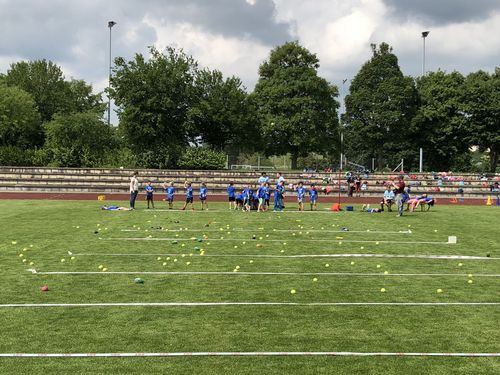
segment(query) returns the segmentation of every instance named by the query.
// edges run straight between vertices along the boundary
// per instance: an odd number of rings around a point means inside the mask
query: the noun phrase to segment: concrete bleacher
[[[24,192],[97,193],[101,194],[122,193],[128,193],[129,179],[134,170],[127,169],[64,168],[19,167],[0,167],[0,192]],[[208,171],[178,170],[139,170],[139,179],[144,185],[146,181],[151,181],[156,190],[160,191],[164,182],[174,181],[179,192],[183,193],[183,184],[185,180],[191,180],[196,191],[201,182],[206,182],[211,194],[225,194],[229,181],[233,181],[237,189],[241,189],[247,185],[253,188],[257,187],[257,180],[260,175],[259,171],[238,171],[230,170]],[[425,193],[436,197],[484,199],[488,196],[499,194],[490,192],[490,187],[494,182],[500,180],[500,176],[496,175],[485,179],[476,174],[462,174],[455,176],[425,173],[407,175],[407,185],[411,186],[411,195]],[[307,185],[314,183],[320,188],[327,189],[331,195],[339,193],[339,175],[335,173],[309,172],[283,172],[287,184],[295,184],[302,180]],[[359,195],[365,197],[381,196],[385,188],[385,183],[396,178],[398,174],[371,173],[367,179],[361,176],[368,186],[367,191],[362,191]],[[347,195],[348,186],[343,172],[340,177],[341,194]],[[273,184],[276,180],[275,172],[268,172]],[[464,191],[459,194],[459,188]]]

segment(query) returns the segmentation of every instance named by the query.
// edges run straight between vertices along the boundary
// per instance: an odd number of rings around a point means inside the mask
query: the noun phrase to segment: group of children
[[[273,211],[283,211],[285,207],[284,203],[285,187],[285,183],[284,179],[280,179],[273,190],[271,187],[269,181],[261,182],[259,188],[255,191],[250,188],[250,186],[246,186],[242,191],[238,192],[232,181],[227,188],[227,195],[229,203],[229,209],[248,211],[253,210],[264,212],[270,210],[270,200],[272,195],[274,199]],[[306,192],[309,196],[310,210],[317,210],[317,203],[318,193],[315,185],[311,184],[308,190],[301,181],[293,188],[297,194],[298,211],[303,211],[306,197]],[[181,210],[189,208],[194,211],[194,195],[192,183],[186,180],[184,184],[185,194],[185,201]],[[167,202],[169,209],[173,209],[173,203],[176,190],[174,182],[164,183],[162,187],[166,195],[165,201]],[[199,193],[199,199],[201,203],[201,210],[208,210],[207,198],[208,190],[206,183],[202,182],[200,186]],[[154,188],[149,180],[144,189],[146,194],[147,208],[154,208]]]
[[[259,187],[255,192],[248,186],[244,188],[238,195],[232,181],[227,188],[227,192],[229,204],[229,209],[248,211],[253,210],[264,212],[270,210],[270,200],[272,193],[274,200],[273,211],[283,211],[285,207],[284,203],[285,187],[284,179],[278,181],[273,192],[268,181],[262,182]],[[294,188],[297,194],[298,211],[304,211],[304,202],[306,193],[306,189],[301,181]],[[311,211],[317,209],[317,200],[318,194],[315,186],[313,183],[308,191]]]

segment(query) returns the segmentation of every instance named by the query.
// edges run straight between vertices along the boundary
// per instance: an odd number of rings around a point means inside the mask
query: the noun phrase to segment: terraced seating
[[[120,193],[128,193],[129,179],[133,171],[129,169],[61,168],[48,168],[34,167],[30,168],[6,167],[0,167],[0,191],[65,192]],[[141,182],[151,181],[156,190],[160,192],[163,182],[174,181],[180,193],[182,193],[184,180],[191,180],[196,190],[201,182],[206,182],[212,194],[225,194],[226,189],[229,181],[233,181],[236,188],[241,189],[246,186],[257,188],[257,182],[260,172],[252,171],[236,171],[224,170],[220,171],[166,170],[140,170],[139,174]],[[490,186],[494,180],[500,180],[498,175],[485,181],[477,175],[465,174],[458,176],[442,176],[441,182],[435,174],[413,174],[406,182],[411,188],[412,194],[427,193],[436,197],[447,197],[484,198],[489,195],[496,194],[490,191]],[[288,184],[296,184],[301,180],[307,185],[313,183],[332,194],[338,194],[339,188],[339,177],[337,173],[288,172],[283,174]],[[396,178],[397,174],[372,173],[366,181],[368,189],[360,193],[360,196],[382,196],[386,183]],[[342,173],[340,180],[341,193],[346,195],[347,187],[347,181]],[[271,182],[275,183],[275,174],[270,172]]]

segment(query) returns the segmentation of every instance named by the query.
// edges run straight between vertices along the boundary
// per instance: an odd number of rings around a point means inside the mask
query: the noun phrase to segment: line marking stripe
[[[402,241],[380,240],[349,240],[341,239],[343,240],[329,239],[303,239],[289,238],[287,239],[273,239],[251,240],[257,242],[327,242],[364,243],[381,243],[404,244],[425,244],[446,245],[450,245],[453,243],[445,242],[421,241]],[[187,241],[194,241],[190,238],[181,238],[175,237],[171,238],[161,237],[111,237],[109,238],[104,238],[101,240],[116,241]],[[246,238],[232,238],[228,239],[210,238],[206,241],[244,241],[249,240]]]
[[[348,258],[352,257],[357,258],[361,258],[365,257],[370,258],[405,258],[428,259],[461,260],[500,260],[500,258],[476,256],[456,255],[416,255],[394,254],[360,254],[355,253],[351,254],[309,254],[287,255],[276,255],[254,254],[205,254],[204,257],[241,257],[264,258],[325,258],[329,257],[334,258]],[[181,253],[78,253],[71,255],[78,256],[129,256],[133,257],[152,256],[181,256]],[[193,256],[202,256],[199,254],[193,254]]]
[[[27,358],[77,358],[88,357],[92,358],[99,357],[112,357],[116,358],[135,357],[234,357],[245,356],[249,357],[268,356],[277,356],[281,357],[288,356],[346,356],[369,357],[381,356],[402,357],[500,357],[500,353],[462,353],[458,352],[452,353],[442,353],[394,352],[283,352],[181,352],[159,353],[0,353],[0,357]]]
[[[359,230],[350,230],[346,231],[336,230],[329,230],[307,229],[274,229],[270,232],[303,232],[326,233],[348,234],[351,233],[379,234],[412,234],[412,231],[408,230],[396,231],[388,231],[366,230],[365,231]],[[162,232],[202,232],[200,233],[210,232],[223,233],[228,231],[235,232],[251,232],[262,233],[263,229],[249,229],[231,228],[229,229],[223,228],[222,232],[218,229],[168,229],[168,228],[160,229],[152,228],[147,231]],[[121,229],[120,232],[144,232],[144,230],[132,229]]]
[[[467,278],[469,274],[465,273],[391,273],[387,274],[381,273],[362,273],[340,272],[251,272],[236,272],[214,271],[212,272],[206,271],[121,271],[54,271],[42,272],[34,270],[28,271],[37,275],[100,275],[104,276],[109,275],[194,275],[212,275],[216,276],[220,275],[231,276],[356,276],[377,277],[381,276],[386,277],[461,277]],[[473,274],[473,277],[480,277],[499,278],[500,274]]]
[[[442,307],[447,306],[500,306],[500,302],[312,302],[308,303],[290,302],[141,302],[121,303],[41,303],[37,304],[33,303],[15,304],[0,304],[0,308],[49,308],[72,307],[78,308],[105,307],[209,307],[232,306],[290,306],[294,307],[321,306],[401,306],[409,307],[418,306],[438,306]]]

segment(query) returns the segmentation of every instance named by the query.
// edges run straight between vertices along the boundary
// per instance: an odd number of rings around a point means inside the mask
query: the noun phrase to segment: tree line
[[[96,94],[85,81],[65,78],[60,67],[48,60],[14,62],[5,74],[0,74],[0,165],[25,165],[83,167],[122,167],[215,169],[224,167],[227,155],[233,158],[243,154],[258,152],[264,155],[290,155],[292,168],[303,168],[312,153],[322,156],[326,166],[338,166],[340,147],[350,160],[367,165],[373,157],[378,169],[395,165],[402,157],[410,168],[418,168],[418,149],[424,148],[425,168],[431,170],[478,170],[472,147],[483,157],[488,157],[487,170],[496,171],[500,146],[500,69],[491,74],[480,70],[465,77],[457,72],[432,72],[418,78],[404,76],[391,47],[385,43],[372,46],[373,55],[350,82],[349,93],[345,99],[345,112],[339,120],[339,89],[318,74],[319,58],[297,42],[289,42],[275,48],[259,68],[259,78],[253,91],[249,93],[237,76],[225,77],[220,71],[202,67],[190,56],[180,50],[169,47],[162,51],[151,47],[149,57],[138,53],[130,60],[115,58],[109,92]],[[119,119],[118,127],[108,126],[103,119],[107,108],[102,95],[109,95],[115,102]],[[343,132],[344,145],[339,144]]]

